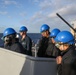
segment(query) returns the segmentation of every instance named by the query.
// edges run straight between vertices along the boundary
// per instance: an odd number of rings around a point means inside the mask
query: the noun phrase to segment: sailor
[[[38,57],[46,57],[46,50],[48,46],[48,42],[50,34],[49,30],[50,28],[47,24],[43,24],[40,29],[40,32],[42,36],[40,40],[39,41],[39,45],[38,43],[39,46],[37,54]]]
[[[12,28],[6,28],[4,32],[3,33],[4,44],[4,48],[9,50],[14,51],[16,52],[25,54],[23,46],[17,41],[16,40],[16,34],[17,34],[15,30]]]
[[[54,40],[56,36],[57,36],[60,31],[58,28],[55,28],[51,31],[50,36],[51,40],[50,38],[51,42],[50,41],[46,52],[47,56],[54,57],[55,58],[60,54],[60,50],[55,46],[55,40]]]
[[[24,26],[20,27],[20,31],[19,29],[20,35],[21,37],[20,42],[25,49],[25,53],[28,55],[32,56],[32,40],[31,39],[27,34],[28,29]]]
[[[42,36],[40,40],[39,41],[39,45],[38,43],[39,46],[37,54],[38,57],[54,57],[52,56],[53,50],[54,44],[53,44],[51,39],[50,36],[50,28],[47,24],[43,24],[40,29],[41,34]]]
[[[72,34],[68,31],[61,31],[56,37],[55,39],[56,43],[56,45],[59,49],[61,51],[61,55],[59,55],[56,59],[58,66],[58,75],[76,75],[76,52],[74,44],[74,38]]]

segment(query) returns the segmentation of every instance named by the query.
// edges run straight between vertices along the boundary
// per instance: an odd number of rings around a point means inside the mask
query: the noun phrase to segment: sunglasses
[[[63,43],[55,43],[55,45],[58,49],[61,45],[65,46],[69,46],[69,44]]]

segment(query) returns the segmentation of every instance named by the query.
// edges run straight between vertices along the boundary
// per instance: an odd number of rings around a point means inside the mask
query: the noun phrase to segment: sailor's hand
[[[60,56],[59,55],[56,59],[57,64],[61,64],[62,60],[62,57]]]
[[[23,35],[21,40],[24,40],[25,39],[25,35]]]

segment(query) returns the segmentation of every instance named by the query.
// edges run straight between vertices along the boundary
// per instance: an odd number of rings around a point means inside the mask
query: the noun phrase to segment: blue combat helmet
[[[3,32],[3,37],[5,37],[12,34],[16,34],[16,31],[12,28],[8,28],[4,30],[6,31]]]
[[[60,31],[58,28],[56,28],[52,30],[50,36],[50,37],[54,37],[55,38]]]
[[[29,30],[24,26],[22,26],[19,31],[20,32],[25,32],[23,31],[27,32]]]
[[[41,33],[45,31],[50,29],[50,28],[47,24],[43,24],[40,29],[40,31]]]
[[[55,41],[58,42],[70,44],[74,44],[74,36],[68,31],[62,31],[56,36]]]

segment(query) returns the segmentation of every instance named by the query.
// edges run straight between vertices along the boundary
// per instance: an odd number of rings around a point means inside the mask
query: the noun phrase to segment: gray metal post
[[[35,44],[35,57],[37,57],[37,44]]]

